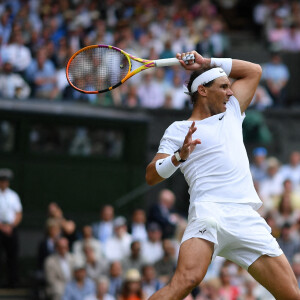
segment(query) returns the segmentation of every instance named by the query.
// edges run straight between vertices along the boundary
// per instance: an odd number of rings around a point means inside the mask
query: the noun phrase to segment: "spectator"
[[[173,84],[171,92],[172,96],[172,108],[176,109],[180,109],[180,110],[188,107],[189,105],[189,99],[187,95],[183,92],[183,88],[182,87],[183,83],[180,76],[178,74],[174,74],[173,80]]]
[[[212,48],[214,52],[213,55],[215,57],[222,57],[226,56],[225,54],[228,47],[228,42],[226,38],[226,35],[224,35],[223,30],[223,24],[220,20],[216,19],[212,21],[212,32],[210,38],[210,40],[212,44]]]
[[[44,264],[45,260],[47,257],[55,252],[55,246],[56,240],[60,237],[61,231],[60,225],[59,225],[57,221],[49,219],[46,223],[46,234],[42,241],[40,242],[38,250],[38,269],[40,270],[44,270]]]
[[[148,226],[148,240],[143,242],[142,245],[142,256],[145,262],[149,264],[153,264],[159,260],[163,257],[162,239],[162,232],[160,226],[156,223],[150,223]]]
[[[12,63],[13,67],[13,69],[17,72],[25,72],[32,60],[31,53],[28,47],[25,46],[24,43],[23,37],[21,31],[18,30],[11,35],[10,42],[7,46],[3,48],[2,55],[3,59]]]
[[[18,195],[14,190],[10,189],[10,182],[13,178],[13,172],[9,169],[0,169],[0,249],[2,249],[6,259],[6,272],[0,272],[7,275],[5,286],[12,288],[16,287],[19,283],[18,261],[19,251],[19,239],[17,229],[22,219],[22,205],[20,199]]]
[[[123,272],[121,263],[119,261],[115,261],[111,263],[110,268],[109,275],[109,279],[110,283],[108,293],[111,295],[116,298],[120,291],[122,286],[123,280],[122,276]]]
[[[202,282],[200,286],[200,290],[201,290],[200,294],[196,296],[195,300],[204,300],[208,299],[217,300],[223,300],[223,298],[220,294],[221,282],[219,278],[212,278],[210,279]],[[226,300],[229,299],[231,300],[233,298],[225,298]]]
[[[68,239],[69,247],[71,248],[73,244],[74,241],[77,240],[76,229],[76,225],[74,221],[66,219],[61,208],[57,203],[53,202],[50,202],[48,206],[48,220],[53,220],[57,221],[61,228],[61,235],[67,238]]]
[[[176,261],[175,256],[176,258],[175,252],[175,248],[171,240],[167,239],[164,239],[162,243],[164,253],[163,257],[154,264],[155,269],[158,277],[163,283],[167,284],[173,275],[174,272],[176,267]]]
[[[157,278],[154,266],[150,264],[147,264],[143,266],[142,271],[142,287],[147,297],[147,299],[153,294],[164,286],[164,284],[160,281]]]
[[[145,241],[147,239],[146,220],[146,214],[144,210],[142,209],[135,209],[132,215],[132,223],[130,229],[130,230],[132,237],[133,240]]]
[[[108,277],[102,276],[100,278],[96,280],[96,297],[92,296],[90,297],[86,297],[86,299],[84,300],[116,300],[114,297],[109,294],[108,295],[109,281]]]
[[[280,238],[278,238],[278,243],[291,265],[294,256],[299,250],[300,249],[300,245],[299,242],[292,239],[291,234],[291,224],[287,223],[286,223],[282,226]]]
[[[148,71],[143,74],[143,78],[142,82],[138,87],[138,97],[140,98],[141,106],[145,108],[158,108],[163,106],[164,102],[164,95],[160,85],[153,79],[153,75],[151,71],[148,70]]]
[[[69,246],[68,241],[65,237],[61,237],[56,241],[55,246],[55,253],[47,257],[45,261],[45,267],[44,265],[46,284],[46,293],[50,300],[61,300],[64,293],[66,283],[70,281],[72,278],[73,269],[74,265],[74,260],[73,256],[69,252]]]
[[[262,78],[269,93],[274,101],[274,105],[278,107],[286,106],[285,99],[286,101],[286,86],[288,82],[289,78],[289,71],[286,65],[282,62],[280,54],[277,52],[273,52],[271,55],[271,60],[263,65],[262,68],[263,69]]]
[[[76,257],[76,259],[81,261],[84,260],[84,247],[85,245],[89,245],[93,250],[97,259],[102,259],[103,257],[102,251],[103,251],[102,247],[101,242],[93,237],[92,232],[92,227],[87,225],[84,225],[82,229],[82,239],[78,240],[73,243],[73,252]]]
[[[221,285],[219,293],[220,293],[220,296],[226,299],[234,300],[238,300],[238,298],[240,294],[238,287],[232,285],[231,282],[231,277],[229,271],[227,267],[223,267],[220,273]]]
[[[108,263],[106,259],[102,256],[101,257],[97,256],[92,246],[88,244],[83,245],[84,259],[86,266],[86,272],[88,277],[94,280],[95,280],[101,276],[104,275],[108,274]]]
[[[262,197],[266,211],[268,211],[274,207],[274,198],[275,198],[282,194],[283,188],[283,182],[282,177],[279,172],[279,164],[280,164],[278,159],[274,157],[269,157],[267,160],[267,178],[263,180],[260,184],[260,196]]]
[[[114,221],[114,235],[110,238],[107,241],[104,249],[106,258],[111,262],[116,260],[120,261],[130,254],[130,246],[132,239],[131,235],[127,232],[127,227],[126,220],[125,218],[120,216],[121,217],[117,217]]]
[[[138,270],[134,269],[129,269],[126,273],[122,288],[120,295],[117,299],[120,300],[146,300],[146,297],[142,289],[141,278],[141,276]]]
[[[5,98],[25,99],[29,97],[30,91],[30,87],[20,75],[14,72],[13,71],[13,66],[11,62],[10,61],[6,61],[3,65],[1,74],[0,75],[0,95]]]
[[[266,164],[267,150],[263,147],[258,147],[254,149],[252,153],[253,155],[253,161],[250,165],[250,170],[254,181],[257,182],[262,182],[267,176],[267,162]]]
[[[256,109],[260,111],[262,111],[269,107],[273,106],[273,102],[274,102],[272,98],[269,94],[267,90],[264,86],[260,85],[258,85],[253,98],[250,104],[251,107]]]
[[[292,23],[287,30],[286,34],[285,34],[280,42],[281,42],[281,47],[282,51],[293,52],[299,52],[300,50],[300,33],[299,29],[295,23]]]
[[[129,269],[136,269],[139,271],[141,271],[142,266],[144,262],[144,261],[141,255],[141,242],[136,240],[131,243],[131,252],[129,256],[124,258],[122,261],[122,268],[125,274]]]
[[[92,223],[93,234],[95,238],[99,240],[102,244],[104,247],[106,242],[106,241],[113,236],[113,230],[114,208],[110,205],[106,205],[102,207],[100,214],[100,221],[93,224]]]
[[[48,59],[46,49],[42,48],[38,50],[36,59],[34,59],[26,70],[26,74],[29,81],[33,84],[34,90],[34,96],[38,98],[54,100],[57,96],[59,91],[57,87],[56,76],[56,72],[54,64]]]
[[[205,27],[202,31],[202,36],[200,40],[196,45],[195,51],[196,50],[199,54],[200,52],[203,57],[213,57],[214,55],[213,42],[212,44],[211,37],[211,28],[209,27]]]
[[[279,171],[283,179],[284,180],[289,179],[292,181],[293,187],[294,189],[298,187],[300,183],[300,152],[296,151],[292,151],[289,157],[289,163],[287,164],[282,165]]]
[[[127,93],[126,93],[122,95],[122,99],[121,101],[123,106],[129,107],[132,108],[139,107],[140,105],[140,99],[137,92],[137,86],[133,84],[129,84]]]
[[[176,228],[176,224],[178,220],[178,216],[173,213],[173,208],[175,201],[175,196],[173,192],[169,190],[165,189],[159,193],[158,199],[158,203],[156,203],[150,207],[148,218],[148,223],[154,222],[159,224],[163,231],[163,238],[168,238],[173,236]]]
[[[285,223],[289,223],[292,227],[297,222],[300,216],[300,211],[296,209],[293,208],[291,199],[291,195],[289,193],[285,193],[281,196],[279,204],[278,209],[274,210],[274,218],[276,221],[277,226],[281,228]]]
[[[96,289],[94,281],[89,278],[87,278],[84,264],[81,262],[76,262],[74,266],[73,276],[74,278],[66,284],[65,290],[63,295],[62,300],[83,300],[87,297],[91,297],[96,295]]]

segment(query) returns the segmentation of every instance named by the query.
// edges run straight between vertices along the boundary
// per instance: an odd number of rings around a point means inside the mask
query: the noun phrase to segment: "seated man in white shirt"
[[[110,238],[106,242],[104,250],[106,258],[111,262],[116,261],[120,261],[130,254],[130,246],[132,239],[131,235],[128,233],[127,228],[127,222],[125,218],[120,216],[121,217],[117,217],[114,221],[114,235]]]

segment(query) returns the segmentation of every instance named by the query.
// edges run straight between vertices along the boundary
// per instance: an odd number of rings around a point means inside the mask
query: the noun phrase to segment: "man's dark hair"
[[[203,68],[199,70],[194,71],[191,75],[189,80],[187,84],[187,87],[189,91],[191,97],[191,101],[193,105],[195,104],[198,97],[198,93],[196,90],[193,94],[191,91],[191,88],[194,80],[200,75],[209,70],[215,68],[215,66],[211,66],[209,67]],[[214,80],[211,81],[203,85],[205,87],[210,87],[214,82]]]

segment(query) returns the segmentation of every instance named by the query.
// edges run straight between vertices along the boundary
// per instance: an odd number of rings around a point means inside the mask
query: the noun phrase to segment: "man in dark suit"
[[[163,238],[168,238],[173,237],[176,228],[176,224],[178,221],[178,215],[173,212],[173,208],[175,201],[175,196],[173,192],[167,189],[163,189],[159,194],[159,201],[150,208],[148,216],[148,222],[150,223],[154,222],[159,224],[162,229],[163,233]]]

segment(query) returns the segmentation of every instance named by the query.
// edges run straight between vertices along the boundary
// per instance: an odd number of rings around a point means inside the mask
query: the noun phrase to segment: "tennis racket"
[[[72,56],[68,62],[66,69],[66,76],[69,83],[73,88],[83,93],[92,94],[107,92],[117,87],[136,74],[142,71],[155,67],[162,67],[180,65],[179,59],[175,58],[151,60],[142,59],[134,56],[116,47],[107,45],[92,45],[81,49]],[[141,66],[134,70],[132,70],[132,60],[136,61],[142,64]],[[192,56],[187,59],[194,59]]]

